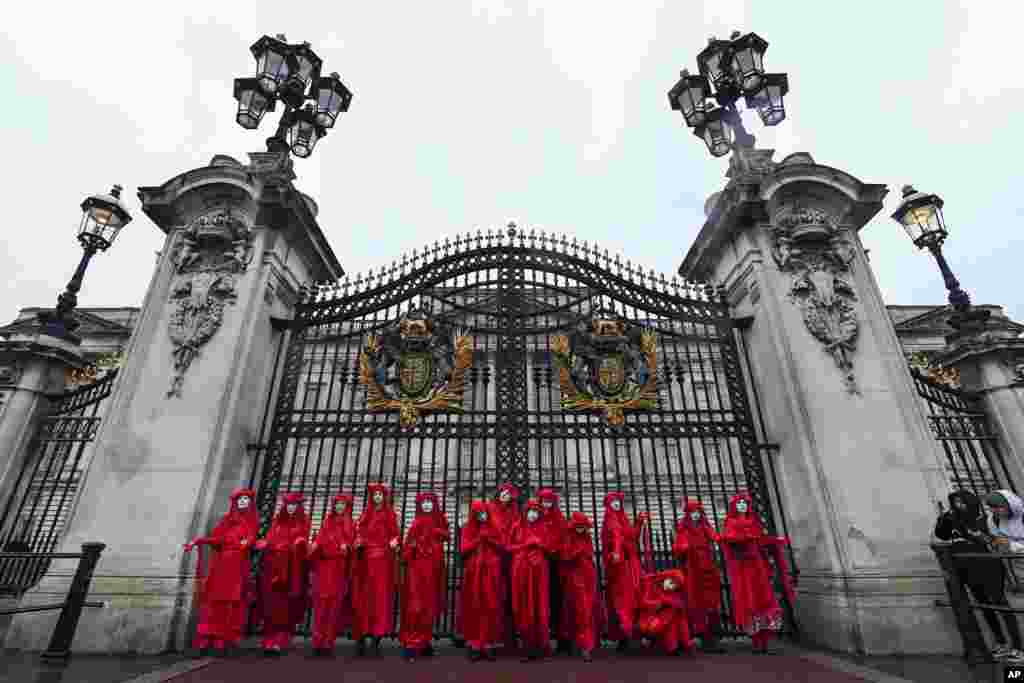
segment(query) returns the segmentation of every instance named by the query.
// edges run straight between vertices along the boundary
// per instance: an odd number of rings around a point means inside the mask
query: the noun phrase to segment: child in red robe
[[[602,620],[602,612],[598,592],[598,585],[591,531],[593,522],[582,512],[573,512],[569,521],[569,530],[562,551],[562,573],[565,577],[565,600],[568,610],[563,612],[565,619],[564,627],[586,663],[592,661],[592,653],[597,644]]]
[[[684,515],[675,523],[676,534],[672,551],[685,577],[685,587],[692,635],[701,637],[703,649],[708,652],[724,652],[718,642],[719,619],[721,604],[721,587],[720,570],[715,559],[715,544],[719,542],[719,537],[705,516],[702,503],[692,499],[684,502]]]
[[[367,503],[357,523],[355,545],[356,553],[353,572],[353,639],[357,641],[357,655],[365,655],[367,640],[372,638],[375,654],[380,655],[380,643],[383,637],[393,631],[397,555],[400,550],[401,532],[397,515],[391,504],[389,490],[384,484],[377,483],[367,486]]]
[[[609,639],[620,641],[617,649],[621,652],[628,649],[629,641],[635,637],[635,621],[640,595],[642,577],[639,550],[639,542],[648,518],[644,513],[638,514],[633,524],[629,521],[623,508],[624,495],[620,492],[609,492],[604,499],[605,514],[601,532],[606,581],[606,596],[609,618]]]
[[[420,654],[432,654],[431,645],[433,624],[443,611],[446,579],[443,543],[448,542],[449,530],[448,520],[440,508],[438,498],[434,493],[424,492],[416,496],[416,516],[406,535],[402,551],[402,558],[406,565],[401,597],[401,622],[399,636],[405,658],[411,662]]]
[[[503,636],[503,588],[502,557],[505,550],[502,534],[489,512],[487,504],[480,500],[476,500],[471,503],[468,521],[461,531],[460,548],[463,560],[463,582],[461,592],[460,622],[471,660],[477,661],[484,657],[492,661],[496,658],[495,647]]]
[[[249,554],[259,532],[259,518],[254,504],[255,492],[247,488],[234,491],[230,497],[229,509],[209,535],[195,539],[183,547],[187,553],[197,546],[205,545],[214,551],[209,560],[208,575],[204,575],[202,551],[198,553],[196,575],[199,618],[194,646],[201,651],[212,647],[217,653],[223,653],[227,647],[237,646],[240,641],[248,602],[247,589],[250,570]]]
[[[310,553],[312,576],[314,615],[312,645],[315,656],[324,656],[332,653],[338,634],[351,622],[351,552],[355,536],[355,527],[352,517],[352,496],[341,494],[334,497],[331,508],[313,541]]]
[[[752,505],[751,497],[745,493],[739,493],[731,499],[721,538],[733,602],[733,616],[736,627],[751,635],[754,653],[767,653],[770,636],[782,628],[783,613],[775,595],[772,579],[772,569],[762,549],[774,557],[783,587],[789,599],[793,601],[793,593],[789,579],[788,567],[781,549],[789,539],[768,536],[764,531]]]
[[[513,607],[518,633],[528,654],[523,661],[533,661],[550,655],[549,589],[552,578],[549,568],[549,557],[558,550],[551,545],[552,537],[542,521],[544,507],[537,499],[531,499],[526,505],[525,516],[516,527],[511,540]]]
[[[644,637],[655,641],[664,653],[679,655],[693,653],[694,642],[690,636],[683,575],[677,568],[648,575],[643,582],[643,590],[638,617],[638,627]]]
[[[275,517],[267,536],[255,544],[255,549],[265,551],[262,560],[260,597],[262,606],[263,630],[262,646],[267,656],[279,656],[290,644],[296,627],[305,617],[308,599],[307,546],[310,529],[310,521],[303,507],[304,498],[301,493],[290,493],[283,496],[282,506]]]
[[[490,502],[488,510],[502,536],[502,542],[507,548],[514,527],[521,515],[518,504],[519,491],[513,484],[506,482],[499,486],[494,500]],[[503,584],[502,603],[504,607],[504,642],[507,649],[514,649],[516,645],[516,632],[511,599],[511,556],[505,548],[502,553],[502,570]]]

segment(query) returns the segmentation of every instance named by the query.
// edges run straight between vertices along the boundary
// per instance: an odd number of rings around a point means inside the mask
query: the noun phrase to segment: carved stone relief
[[[791,205],[776,212],[772,230],[772,255],[779,269],[792,275],[790,298],[799,307],[806,327],[832,357],[843,374],[844,387],[851,393],[859,393],[854,376],[852,358],[859,332],[859,323],[853,303],[857,299],[853,287],[846,279],[855,253],[843,230],[839,228],[834,218],[820,209]]]
[[[0,365],[0,385],[16,385],[20,378],[22,369],[19,364],[6,364],[4,365]]]
[[[247,216],[226,207],[219,207],[199,216],[183,230],[174,260],[175,278],[171,287],[171,298],[174,308],[169,325],[169,334],[173,344],[174,375],[167,397],[180,397],[184,376],[202,346],[208,342],[220,328],[226,306],[236,300],[236,277],[246,270],[252,259],[252,233]]]

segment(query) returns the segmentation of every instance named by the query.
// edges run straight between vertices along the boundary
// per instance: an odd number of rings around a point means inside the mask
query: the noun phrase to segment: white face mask
[[[511,500],[511,493],[507,490],[502,490],[499,494],[499,500],[503,503],[508,504]]]
[[[339,501],[335,503],[335,512],[339,514],[344,512],[346,508],[346,501]]]
[[[542,501],[542,507],[546,510],[550,510],[553,506],[553,501],[549,499],[546,499]]]
[[[377,505],[383,504],[384,497],[383,493],[380,491],[374,491],[372,498],[373,502]]]
[[[298,504],[292,503],[288,503],[285,507],[287,514],[291,515],[295,514],[298,508]]]
[[[696,522],[700,521],[701,517],[701,513],[698,511],[693,511],[690,513],[690,517],[692,521]]]
[[[576,527],[576,532],[581,535],[583,535],[587,533],[588,529],[585,527]]]
[[[620,511],[622,507],[622,502],[618,499],[613,499],[610,504],[612,510],[616,511]]]
[[[248,496],[240,496],[236,502],[237,509],[242,510],[246,510],[250,506],[251,500]]]
[[[487,512],[483,511],[479,511],[477,515],[477,519],[481,522],[486,522],[487,520]]]
[[[663,583],[663,587],[665,591],[670,592],[674,591],[676,587],[675,582],[671,579],[665,579]]]
[[[536,509],[531,509],[527,511],[526,518],[528,522],[532,523],[536,522],[539,517],[539,513]]]
[[[426,513],[431,513],[433,510],[433,501],[428,499],[423,501],[421,505],[422,511]]]
[[[738,513],[745,514],[748,510],[748,505],[745,500],[741,500],[736,503],[736,509]]]

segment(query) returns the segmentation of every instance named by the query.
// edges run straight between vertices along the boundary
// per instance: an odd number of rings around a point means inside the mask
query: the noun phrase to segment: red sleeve
[[[677,523],[676,530],[676,534],[673,545],[672,550],[673,555],[677,557],[683,556],[688,551],[689,545],[688,539],[684,530],[683,531]]]

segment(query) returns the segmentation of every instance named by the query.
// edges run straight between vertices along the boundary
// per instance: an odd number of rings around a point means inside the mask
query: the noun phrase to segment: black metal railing
[[[964,658],[977,663],[990,663],[994,662],[991,650],[987,645],[977,617],[977,610],[989,610],[1003,614],[1024,615],[1024,608],[1013,607],[1008,604],[998,605],[975,602],[959,578],[957,560],[984,560],[1006,562],[1024,558],[1024,553],[952,553],[953,543],[933,543],[931,547],[937,558],[945,579],[945,583],[949,600],[935,600],[936,606],[952,608],[956,619],[957,628],[963,644]]]
[[[86,600],[93,573],[106,544],[93,542],[82,544],[82,553],[34,553],[8,552],[0,553],[0,565],[20,562],[44,564],[48,565],[52,559],[79,559],[78,565],[71,582],[67,596],[63,602],[0,610],[0,616],[4,616],[44,611],[61,610],[47,649],[41,655],[41,659],[62,661],[70,658],[70,649],[83,607],[101,608],[106,605],[101,602],[88,602]]]

